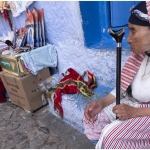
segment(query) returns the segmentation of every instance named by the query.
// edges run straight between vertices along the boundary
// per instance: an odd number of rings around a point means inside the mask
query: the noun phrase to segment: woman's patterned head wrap
[[[147,2],[143,1],[141,2],[135,6],[131,8],[131,11],[130,9],[131,14],[128,21],[130,23],[141,26],[150,26],[149,19],[150,21],[149,17],[150,18],[149,16],[150,12],[149,13],[150,9],[150,2],[146,1]]]

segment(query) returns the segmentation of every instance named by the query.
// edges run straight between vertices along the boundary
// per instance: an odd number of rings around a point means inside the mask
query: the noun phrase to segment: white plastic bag
[[[45,91],[49,89],[53,86],[55,86],[58,82],[59,84],[59,82],[62,78],[63,77],[59,74],[55,74],[49,77],[45,80],[39,83],[38,86],[41,91]]]

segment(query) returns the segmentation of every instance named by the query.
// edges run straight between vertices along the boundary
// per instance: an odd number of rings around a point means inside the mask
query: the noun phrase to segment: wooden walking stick
[[[122,27],[122,29],[115,31],[111,29],[109,29],[109,32],[112,37],[116,40],[117,44],[117,48],[116,61],[116,105],[120,104],[120,93],[121,87],[120,89],[121,74],[121,60],[122,44],[122,40],[125,33],[124,29]],[[118,119],[118,117],[115,118]]]

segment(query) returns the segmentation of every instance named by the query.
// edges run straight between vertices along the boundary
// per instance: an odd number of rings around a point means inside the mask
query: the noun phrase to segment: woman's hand
[[[93,101],[88,105],[86,107],[84,113],[85,116],[89,121],[93,122],[98,119],[96,117],[96,116],[102,109],[102,107],[103,103],[102,105],[102,100],[98,101]]]
[[[137,117],[137,108],[130,106],[126,104],[121,104],[114,106],[112,111],[113,111],[120,120],[124,120]]]
[[[105,107],[109,105],[114,102],[115,102],[116,98],[111,94],[106,95],[108,96],[103,97],[103,98],[96,101],[91,102],[88,106],[87,104],[84,114],[85,116],[89,121],[94,122],[96,120],[97,120],[96,114],[97,116],[99,112]]]

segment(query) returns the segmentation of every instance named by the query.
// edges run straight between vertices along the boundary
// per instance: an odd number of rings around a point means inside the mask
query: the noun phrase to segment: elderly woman
[[[115,103],[116,97],[115,99],[116,93],[115,89],[108,95],[101,99],[91,102],[86,108],[84,114],[83,121],[85,129],[85,133],[90,140],[94,141],[98,141],[95,148],[108,148],[112,149],[129,148],[150,148],[150,59],[149,55],[150,45],[150,28],[149,17],[148,13],[149,9],[148,5],[150,5],[149,2],[142,1],[136,6],[131,10],[131,15],[128,21],[128,27],[130,31],[127,41],[130,45],[131,51],[133,52],[125,64],[122,70],[121,77],[121,104],[117,105]],[[120,118],[116,120],[116,114]]]

